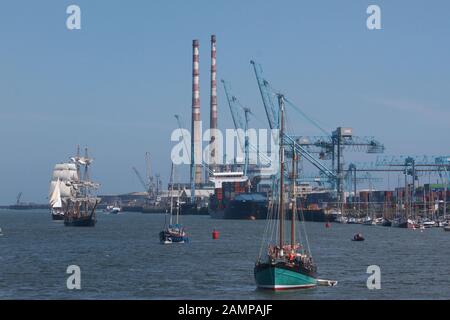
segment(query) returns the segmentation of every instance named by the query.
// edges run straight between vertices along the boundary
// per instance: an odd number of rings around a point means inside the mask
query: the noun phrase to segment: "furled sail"
[[[50,198],[49,203],[52,208],[61,208],[62,206],[61,196],[60,189],[60,183],[59,178],[56,182],[55,186]]]

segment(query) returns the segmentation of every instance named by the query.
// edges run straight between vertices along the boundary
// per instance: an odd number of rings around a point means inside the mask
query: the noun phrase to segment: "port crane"
[[[237,131],[238,139],[241,148],[244,152],[245,157],[244,164],[244,175],[247,176],[247,172],[249,163],[249,139],[248,135],[249,121],[249,115],[251,114],[251,110],[248,108],[243,106],[235,96],[231,94],[230,85],[226,81],[222,79],[221,81],[223,85],[226,96],[228,102],[234,125]],[[242,141],[242,130],[244,130],[244,141]],[[244,117],[241,116],[242,110],[244,113]]]
[[[314,120],[283,95],[284,102],[323,133],[324,137],[310,137],[287,135],[285,141],[289,144],[293,146],[300,155],[318,169],[320,173],[326,177],[338,194],[338,202],[343,202],[344,182],[343,154],[344,148],[352,148],[358,151],[365,151],[368,153],[380,153],[384,152],[384,146],[376,140],[371,137],[357,137],[353,136],[352,129],[339,127],[330,134],[324,129]],[[273,89],[268,81],[262,77],[262,66],[254,61],[250,61],[253,67],[268,121],[271,129],[278,129],[278,110],[273,101],[273,97],[281,95],[277,91]],[[333,162],[331,169],[320,161],[329,159]],[[319,159],[317,159],[312,153],[319,153]],[[320,150],[312,150],[313,146]]]
[[[249,125],[250,115],[256,119],[256,117],[252,112],[250,108],[244,106],[234,94],[232,93],[231,86],[228,82],[222,79],[221,81],[223,85],[225,93],[232,117],[235,128],[237,132],[238,141],[245,156],[244,159],[244,175],[247,176],[250,171],[260,178],[263,174],[272,180],[275,176],[270,170],[272,164],[272,160],[265,152],[259,152],[259,148],[250,142],[249,135]],[[260,171],[255,168],[251,169],[249,166],[250,152],[254,152],[260,164]],[[264,168],[269,168],[269,171],[263,172]]]
[[[146,192],[148,193],[148,196],[150,200],[156,200],[159,194],[159,187],[158,185],[155,189],[154,177],[151,173],[151,166],[150,155],[147,151],[145,154],[146,168],[146,181],[143,177],[137,168],[133,166],[132,169],[141,184]],[[157,180],[156,183],[158,184],[160,183],[159,179],[159,175],[156,175]]]
[[[415,196],[415,190],[420,176],[426,174],[433,174],[438,175],[443,183],[445,191],[444,202],[444,212],[446,212],[446,197],[448,186],[448,182],[450,177],[448,173],[450,169],[450,156],[390,156],[378,157],[375,162],[369,163],[353,164],[352,171],[354,172],[389,173],[396,173],[404,176],[405,200],[409,203],[407,208],[411,209],[413,205],[416,201]]]
[[[22,196],[22,192],[19,192],[18,196],[17,194],[16,203],[18,205],[22,204],[21,203],[20,201]]]

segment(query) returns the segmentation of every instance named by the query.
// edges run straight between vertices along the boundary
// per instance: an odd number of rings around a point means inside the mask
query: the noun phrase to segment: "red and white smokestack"
[[[216,152],[217,148],[216,141],[215,132],[217,129],[217,121],[218,117],[217,112],[217,94],[216,71],[216,36],[212,34],[211,39],[211,86],[210,109],[210,119],[211,141],[210,145],[211,149],[211,163],[213,166],[218,163],[217,158],[218,152]]]
[[[191,139],[191,144],[193,151],[195,162],[195,183],[198,184],[202,182],[202,165],[201,167],[202,159],[201,130],[200,105],[199,75],[199,40],[193,40],[193,75],[192,98],[192,116]]]

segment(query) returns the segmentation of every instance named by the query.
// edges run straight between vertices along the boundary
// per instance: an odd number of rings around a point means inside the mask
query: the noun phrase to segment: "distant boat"
[[[105,210],[103,211],[114,214],[119,214],[122,210],[122,208],[120,206],[116,205],[112,206],[107,206]]]
[[[347,224],[358,224],[358,222],[356,218],[352,217],[350,218],[348,218]]]
[[[93,159],[89,158],[87,148],[85,150],[85,157],[80,156],[80,151],[78,147],[77,155],[71,158],[71,162],[58,165],[55,166],[53,177],[50,188],[51,190],[49,202],[51,207],[52,218],[56,220],[63,218],[65,226],[94,226],[96,222],[96,209],[97,205],[101,200],[93,195],[93,191],[98,188],[98,184],[89,180],[89,167],[92,163]],[[83,167],[83,177],[81,177],[81,170]]]
[[[165,222],[164,230],[160,232],[159,236],[161,244],[184,243],[190,242],[188,238],[183,225],[179,224],[179,213],[180,209],[179,192],[179,187],[176,193],[178,193],[177,200],[177,211],[175,219],[175,223],[173,223],[173,199],[174,201],[173,192],[173,188],[174,182],[173,184],[174,176],[174,165],[172,162],[171,176],[170,181],[171,185],[170,196],[170,202],[169,223],[167,223],[167,218]]]
[[[348,223],[348,219],[341,214],[340,215],[339,214],[335,220],[337,223],[345,224]]]
[[[363,225],[368,225],[372,226],[374,223],[372,222],[374,222],[372,218],[370,216],[366,216],[363,221]]]
[[[387,227],[391,227],[392,226],[392,222],[386,218],[382,218],[381,226]]]
[[[395,218],[392,222],[392,227],[404,228],[408,228],[408,219],[407,219],[403,217],[397,217],[399,218]]]
[[[357,235],[356,233],[352,239],[352,241],[363,241],[365,240],[361,233],[358,233]]]
[[[445,227],[446,225],[444,221],[438,221],[436,227]]]
[[[436,224],[436,222],[432,220],[426,219],[428,220],[423,221],[422,224],[424,228],[430,228],[435,226]]]
[[[249,220],[265,220],[267,216],[269,204],[266,194],[251,191],[250,184],[248,178],[243,171],[224,171],[222,172],[213,172],[210,177],[210,182],[214,183],[214,194],[209,195],[209,203],[207,209],[211,218],[216,219]]]
[[[120,207],[113,207],[111,211],[111,213],[116,214],[118,214],[122,211]]]
[[[286,205],[285,198],[285,182],[284,178],[285,174],[285,150],[283,142],[284,132],[284,101],[281,95],[279,96],[281,127],[279,132],[280,150],[279,148],[280,158],[279,190],[274,190],[274,193],[279,193],[272,199],[277,201],[278,205],[271,207],[274,213],[274,217],[278,220],[278,231],[279,239],[268,238],[267,254],[263,254],[263,247],[261,248],[259,257],[254,266],[254,276],[257,287],[262,289],[279,290],[298,289],[313,288],[317,286],[316,272],[317,268],[309,252],[299,243],[295,236],[296,232],[297,207],[295,193],[296,170],[298,158],[296,154],[295,148],[293,148],[292,175],[291,202],[289,206],[292,212],[291,218],[290,235],[290,243],[285,243],[285,228],[284,230]],[[269,225],[276,227],[267,220]],[[271,231],[276,231],[270,227]]]

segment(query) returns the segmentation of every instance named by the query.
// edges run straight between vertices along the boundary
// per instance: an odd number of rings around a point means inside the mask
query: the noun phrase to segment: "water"
[[[312,251],[319,268],[319,278],[340,281],[336,287],[320,287],[310,290],[275,293],[255,289],[253,266],[260,247],[260,238],[265,226],[265,221],[239,221],[213,220],[206,216],[187,216],[182,218],[192,241],[188,244],[160,245],[158,235],[164,223],[164,215],[156,214],[125,213],[120,215],[108,215],[98,212],[98,224],[93,228],[80,228],[66,227],[60,222],[52,221],[47,211],[11,211],[1,210],[0,215],[0,227],[3,231],[0,241],[0,299],[450,299],[450,232],[445,232],[440,228],[428,229],[424,231],[370,226],[333,224],[329,230],[321,223],[306,223]],[[67,277],[66,270],[69,265],[78,265],[81,269],[81,290],[68,290],[66,286]],[[366,271],[369,265],[378,265],[381,269],[381,290],[368,290],[365,284],[369,275]],[[363,232],[366,242],[354,242],[349,239],[357,232]],[[220,240],[213,240],[211,234],[214,227],[220,231]]]

